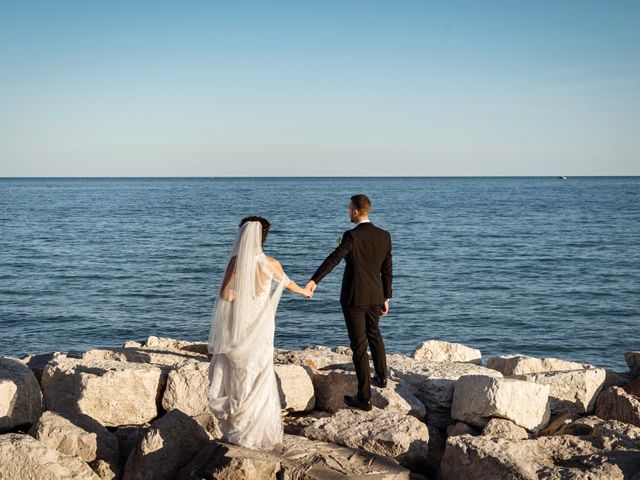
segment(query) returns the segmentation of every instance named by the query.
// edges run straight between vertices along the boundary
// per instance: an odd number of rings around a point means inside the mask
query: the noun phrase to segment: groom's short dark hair
[[[263,217],[255,216],[249,216],[242,219],[239,226],[242,227],[246,223],[252,221],[256,221],[261,223],[262,227],[262,243],[263,245],[266,241],[270,227],[270,222]]]
[[[351,201],[354,208],[355,208],[363,214],[367,215],[371,211],[372,205],[370,199],[366,195],[362,194],[358,194],[351,197]]]

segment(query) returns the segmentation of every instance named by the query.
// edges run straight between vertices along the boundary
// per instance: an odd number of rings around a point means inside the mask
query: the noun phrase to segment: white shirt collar
[[[366,223],[370,223],[372,222],[368,219],[364,220],[363,220],[355,224],[356,228],[358,226],[361,224]]]

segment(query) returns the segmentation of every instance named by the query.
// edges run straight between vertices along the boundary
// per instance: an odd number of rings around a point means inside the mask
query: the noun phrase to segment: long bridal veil
[[[273,340],[275,328],[275,314],[284,287],[288,281],[287,276],[273,270],[262,251],[262,225],[258,222],[247,222],[241,227],[228,262],[224,280],[217,299],[212,319],[208,348],[212,356],[209,368],[209,408],[216,417],[223,433],[223,440],[253,448],[270,449],[282,440],[282,425],[279,396],[273,365]]]

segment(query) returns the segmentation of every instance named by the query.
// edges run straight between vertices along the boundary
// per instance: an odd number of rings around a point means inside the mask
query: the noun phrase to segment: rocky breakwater
[[[419,344],[411,356],[389,354],[389,381],[386,389],[373,387],[371,412],[347,409],[341,397],[355,392],[357,382],[349,348],[310,347],[302,350],[276,350],[274,360],[286,433],[283,443],[271,452],[260,452],[224,443],[207,405],[209,359],[205,343],[150,337],[145,342],[126,342],[122,348],[89,350],[80,354],[58,352],[21,358],[0,357],[0,479],[265,479],[288,478],[327,479],[525,479],[640,478],[640,352],[627,352],[628,372],[607,372],[596,367],[555,359],[537,359],[520,355],[489,358],[484,368],[480,351],[460,344],[431,340]]]

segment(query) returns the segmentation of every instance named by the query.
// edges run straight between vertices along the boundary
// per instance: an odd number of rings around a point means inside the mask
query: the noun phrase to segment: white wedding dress
[[[209,408],[218,421],[223,434],[222,440],[250,448],[269,450],[282,441],[283,431],[279,393],[273,365],[275,315],[282,292],[289,280],[283,272],[276,272],[262,251],[262,228],[260,222],[247,222],[241,228],[237,238],[227,267],[226,288],[221,288],[213,315],[208,347],[212,357],[209,368]]]

